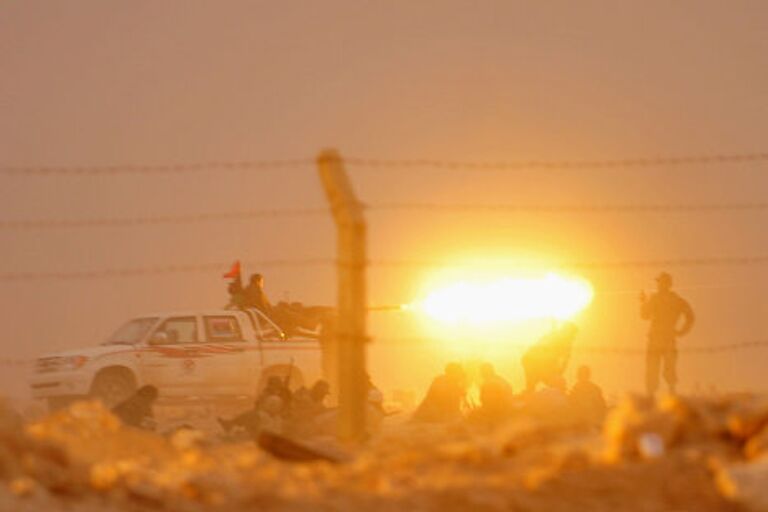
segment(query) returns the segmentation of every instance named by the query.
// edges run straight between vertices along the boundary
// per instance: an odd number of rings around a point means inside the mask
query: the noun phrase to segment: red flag
[[[240,261],[236,260],[229,271],[222,276],[225,278],[236,278],[240,276]]]

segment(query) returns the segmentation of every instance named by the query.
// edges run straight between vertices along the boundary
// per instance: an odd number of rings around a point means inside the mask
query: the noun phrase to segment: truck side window
[[[196,317],[177,317],[166,320],[156,331],[166,333],[167,339],[167,344],[198,343]]]
[[[237,319],[233,316],[206,316],[204,320],[207,338],[208,342],[240,342],[244,341]]]

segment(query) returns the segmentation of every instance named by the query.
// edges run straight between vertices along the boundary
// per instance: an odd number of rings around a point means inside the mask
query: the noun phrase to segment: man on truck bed
[[[315,331],[328,313],[329,308],[319,307],[305,308],[302,304],[281,302],[274,306],[269,301],[264,290],[264,277],[257,273],[251,275],[248,285],[244,287],[242,284],[240,262],[236,261],[230,270],[222,277],[232,279],[228,286],[228,290],[230,297],[229,306],[245,309],[257,309],[266,315],[273,321],[289,336],[299,334],[301,329],[308,331]]]
[[[242,308],[255,308],[269,316],[272,310],[272,307],[264,291],[264,279],[262,275],[257,273],[251,275],[248,286],[243,287],[242,282],[240,264],[237,260],[230,270],[223,277],[232,279],[228,287],[228,291],[230,295],[230,304]]]

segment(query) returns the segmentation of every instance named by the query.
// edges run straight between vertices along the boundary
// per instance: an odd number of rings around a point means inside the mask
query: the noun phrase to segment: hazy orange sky
[[[462,160],[589,159],[766,151],[768,102],[768,4],[760,1],[614,2],[581,1],[262,2],[69,0],[64,2],[4,1],[0,9],[0,165],[95,165],[308,158],[329,145],[348,155],[394,158],[425,157]],[[448,259],[458,253],[506,256],[534,252],[559,260],[614,260],[756,255],[768,253],[764,211],[685,214],[462,214],[370,212],[370,259]],[[736,165],[587,170],[486,172],[349,168],[359,194],[365,202],[541,203],[556,204],[751,202],[766,201],[766,163]],[[156,265],[333,256],[334,236],[330,218],[313,217],[275,220],[262,219],[184,225],[30,231],[0,230],[0,272],[72,271]],[[313,167],[269,172],[200,172],[184,176],[0,177],[0,220],[120,217],[230,211],[235,209],[321,207],[325,202]],[[226,300],[220,272],[93,280],[0,282],[0,304],[4,321],[3,352],[6,357],[32,357],[41,351],[96,343],[125,318],[150,311],[219,306]],[[691,345],[767,339],[760,322],[768,313],[766,266],[669,269],[698,313],[699,323],[686,342]],[[637,317],[637,290],[652,287],[657,268],[586,272],[597,288],[627,293],[598,297],[583,319],[582,342],[642,348],[645,327]],[[715,383],[732,388],[763,386],[762,371],[768,352],[757,350],[714,356],[694,355],[682,361],[683,385]],[[333,268],[264,268],[269,295],[314,303],[334,303]],[[371,268],[370,301],[379,304],[411,300],[423,281],[424,269]],[[583,356],[604,380],[640,389],[640,359]],[[387,338],[406,320],[378,313],[371,320],[372,335]],[[387,369],[396,360],[419,366],[420,358],[387,355]],[[383,357],[371,362],[385,380]],[[443,363],[431,358],[424,373]]]

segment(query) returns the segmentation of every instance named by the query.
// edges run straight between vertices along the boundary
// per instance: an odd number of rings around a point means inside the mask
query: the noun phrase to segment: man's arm
[[[677,336],[681,337],[686,335],[692,328],[695,322],[695,316],[691,307],[689,303],[683,299],[679,299],[682,301],[682,308],[681,313],[684,319],[684,323],[681,329],[676,332]]]
[[[266,294],[263,289],[258,289],[258,303],[257,308],[264,313],[271,317],[272,312],[273,308]]]

